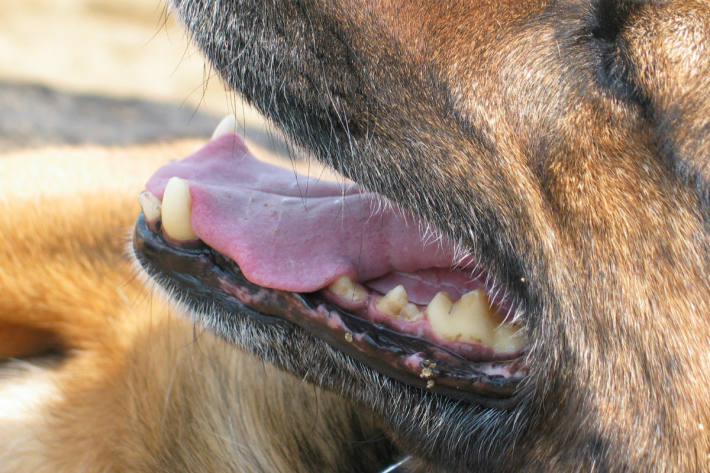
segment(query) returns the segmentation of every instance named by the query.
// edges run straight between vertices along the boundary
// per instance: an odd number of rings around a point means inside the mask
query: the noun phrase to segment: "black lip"
[[[409,385],[428,390],[453,398],[499,409],[509,409],[518,402],[518,385],[528,371],[523,356],[510,360],[490,362],[473,362],[423,340],[412,337],[366,321],[328,302],[316,293],[302,294],[264,288],[247,281],[235,263],[207,246],[193,249],[181,248],[168,244],[158,232],[152,232],[142,213],[136,223],[133,242],[137,259],[147,272],[175,290],[196,306],[217,306],[232,317],[248,317],[258,323],[295,325],[324,340],[332,346],[384,374]],[[484,366],[509,369],[513,376],[490,375],[483,371]],[[419,355],[423,361],[417,365],[410,361],[412,355]],[[342,323],[326,324],[323,319],[333,322],[341,319]]]

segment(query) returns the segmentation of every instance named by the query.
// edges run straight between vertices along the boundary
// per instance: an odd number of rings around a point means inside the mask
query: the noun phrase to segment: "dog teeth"
[[[410,322],[414,322],[422,319],[424,315],[418,306],[409,302],[407,293],[403,285],[398,285],[392,289],[386,294],[378,299],[375,304],[377,310],[391,317],[401,319]]]
[[[408,303],[407,293],[403,285],[398,285],[392,289],[378,300],[375,305],[378,310],[383,313],[392,317],[397,317]]]
[[[429,321],[434,332],[440,337],[446,339],[455,339],[456,334],[454,324],[455,320],[453,319],[452,312],[453,301],[447,292],[438,292],[430,301],[425,310],[425,314]]]
[[[328,287],[329,290],[343,299],[356,303],[362,303],[367,300],[368,294],[366,290],[360,284],[356,283],[348,276],[341,276]]]
[[[500,353],[516,353],[523,349],[528,341],[523,329],[515,324],[503,323],[503,318],[491,308],[487,295],[483,290],[478,289],[464,294],[459,300],[454,303],[446,292],[438,292],[426,308],[426,314],[433,330],[440,337],[447,340],[468,343],[479,343]]]
[[[161,216],[161,202],[156,196],[151,193],[147,191],[142,191],[138,197],[138,201],[147,222],[156,222]]]
[[[400,318],[404,319],[410,322],[414,322],[423,319],[424,315],[420,308],[416,305],[412,303],[407,303],[402,309],[399,314]]]
[[[447,292],[438,292],[429,303],[425,310],[413,303],[409,302],[407,292],[403,285],[398,285],[376,300],[375,307],[381,313],[393,318],[409,322],[417,322],[427,317],[434,333],[442,339],[457,342],[479,344],[490,348],[499,353],[517,353],[525,347],[527,340],[524,330],[515,324],[503,323],[503,317],[491,307],[486,292],[480,289],[468,292],[455,302],[451,298]],[[368,292],[364,287],[347,276],[342,276],[327,287],[331,292],[343,299],[358,304],[364,304],[368,299]]]
[[[217,126],[214,131],[211,138],[213,140],[222,136],[229,134],[233,134],[236,129],[236,117],[232,114],[231,114],[224,117]]]
[[[184,241],[196,239],[197,236],[192,229],[190,220],[191,202],[191,197],[189,189],[189,182],[185,179],[177,177],[171,177],[166,185],[162,202],[162,226],[165,233],[171,238],[178,241]]]
[[[481,344],[492,347],[494,340],[493,331],[496,326],[491,316],[488,298],[484,291],[478,289],[465,294],[454,304],[448,294],[441,292],[437,293],[428,306],[426,310],[428,318],[434,331],[438,336],[447,340]]]
[[[516,353],[521,351],[527,344],[527,337],[523,328],[515,324],[503,323],[495,328],[494,335],[493,349],[502,353]]]

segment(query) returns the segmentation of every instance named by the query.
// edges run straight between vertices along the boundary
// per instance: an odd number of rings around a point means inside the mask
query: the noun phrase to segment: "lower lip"
[[[292,323],[323,340],[333,347],[370,366],[375,370],[409,385],[428,390],[453,398],[499,409],[509,408],[517,403],[517,386],[528,370],[523,357],[502,361],[473,362],[443,348],[371,323],[345,311],[337,309],[317,294],[300,294],[262,288],[246,280],[237,266],[206,247],[199,249],[181,249],[168,245],[159,234],[151,232],[141,214],[136,225],[134,237],[134,247],[139,260],[149,273],[159,278],[166,278],[181,290],[193,296],[204,297],[212,304],[235,316],[246,314],[261,323]]]

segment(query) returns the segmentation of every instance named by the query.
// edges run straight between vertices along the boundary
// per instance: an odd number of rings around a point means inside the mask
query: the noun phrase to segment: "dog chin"
[[[524,401],[509,411],[485,408],[405,385],[344,354],[324,341],[287,322],[260,319],[251,311],[227,311],[208,301],[195,300],[193,293],[152,267],[141,255],[135,257],[165,292],[167,297],[194,321],[242,350],[295,375],[304,381],[320,386],[360,403],[364,408],[377,414],[394,442],[405,452],[417,451],[417,462],[425,462],[425,471],[457,471],[463,469],[487,468],[494,462],[499,462],[510,454],[509,445],[514,444],[523,427],[522,416],[525,408]],[[471,459],[467,452],[474,441],[481,447],[481,455]],[[408,456],[405,461],[413,466],[415,460]],[[509,466],[513,464],[513,458],[506,461]]]

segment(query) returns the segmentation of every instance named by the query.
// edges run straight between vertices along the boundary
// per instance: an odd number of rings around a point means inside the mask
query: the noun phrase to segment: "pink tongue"
[[[147,183],[146,188],[161,200],[168,178],[175,176],[189,179],[192,199],[191,221],[195,234],[209,246],[235,261],[249,281],[265,287],[298,292],[312,292],[323,288],[342,275],[349,275],[359,281],[371,280],[393,271],[409,272],[425,268],[450,268],[453,260],[452,245],[447,241],[426,243],[423,232],[414,217],[391,204],[382,209],[384,198],[364,191],[356,185],[325,181],[297,174],[293,171],[259,161],[250,153],[241,139],[235,135],[227,135],[212,141],[188,158],[164,166]]]

